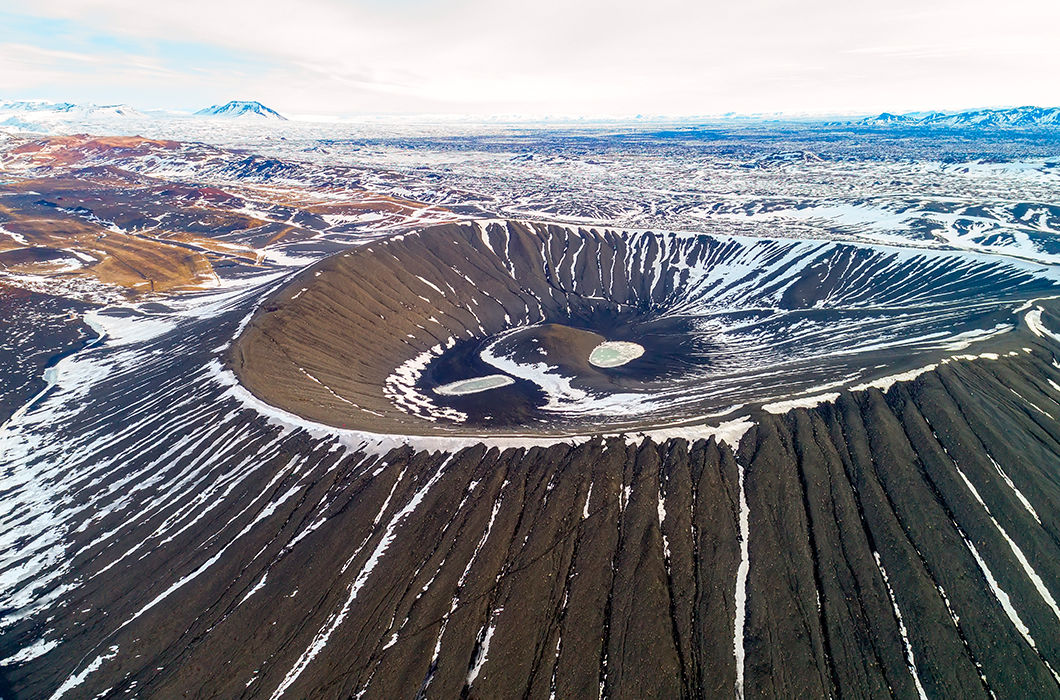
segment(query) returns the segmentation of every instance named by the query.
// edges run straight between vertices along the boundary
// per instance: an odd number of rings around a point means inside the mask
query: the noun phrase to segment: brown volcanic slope
[[[58,274],[77,275],[89,274],[103,282],[141,291],[162,292],[200,284],[215,279],[211,263],[199,252],[130,234],[111,231],[100,224],[55,212],[55,204],[38,200],[36,207],[26,206],[17,211],[14,207],[0,205],[0,226],[25,240],[29,248],[23,247],[11,236],[0,237],[0,268],[14,273],[49,274],[48,259],[75,262],[72,271],[61,270]],[[36,257],[26,257],[25,250],[40,251]]]
[[[192,143],[153,140],[139,137],[101,137],[74,135],[35,139],[15,138],[0,146],[0,269],[14,283],[24,274],[45,277],[56,282],[99,281],[118,296],[134,297],[142,293],[174,293],[213,285],[219,277],[234,276],[266,263],[264,246],[303,244],[315,256],[341,247],[312,241],[325,234],[341,239],[359,237],[362,223],[399,225],[410,217],[421,218],[429,208],[434,216],[445,216],[443,209],[370,192],[358,186],[350,171],[300,172],[296,165]],[[271,181],[272,171],[291,174],[279,184]]]

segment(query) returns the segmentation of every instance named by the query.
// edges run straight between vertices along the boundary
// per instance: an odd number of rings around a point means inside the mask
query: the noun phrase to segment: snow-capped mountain
[[[971,110],[953,113],[937,112],[917,112],[898,115],[886,113],[860,120],[857,124],[862,126],[885,127],[919,126],[960,128],[964,127],[985,128],[1021,128],[1054,127],[1060,126],[1060,108],[1045,108],[1029,106],[1007,109],[989,109]]]
[[[71,125],[96,124],[103,122],[114,124],[116,120],[144,119],[147,115],[126,104],[99,105],[95,104],[79,104],[67,102],[54,102],[39,100],[13,100],[0,102],[0,126],[10,130],[46,133],[61,132]]]
[[[88,118],[109,116],[130,117],[144,117],[142,113],[127,104],[109,104],[105,105],[89,104],[78,104],[67,102],[53,102],[34,100],[19,100],[13,101],[0,102],[0,112],[15,113],[31,113],[36,117],[59,116],[66,118]]]
[[[53,102],[41,100],[15,100],[13,101],[4,101],[0,102],[0,111],[7,112],[45,112],[68,113],[74,111],[78,105],[68,102]]]
[[[235,118],[270,119],[286,121],[286,118],[277,112],[257,101],[240,101],[234,100],[222,105],[216,105],[197,111],[195,115],[216,117]]]

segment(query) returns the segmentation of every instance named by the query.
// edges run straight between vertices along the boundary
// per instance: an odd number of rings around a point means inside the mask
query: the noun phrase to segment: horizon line
[[[546,121],[593,121],[598,122],[720,120],[727,121],[784,119],[801,120],[870,117],[888,114],[898,116],[922,114],[956,114],[979,111],[1000,111],[1016,109],[1056,109],[1060,107],[1039,105],[1034,103],[966,106],[958,108],[879,109],[821,110],[780,110],[745,112],[610,113],[462,112],[362,112],[348,113],[297,112],[278,109],[259,100],[247,99],[234,99],[203,106],[187,108],[143,107],[127,102],[80,102],[33,97],[8,97],[0,100],[0,104],[11,103],[69,104],[79,108],[127,106],[147,116],[162,115],[194,117],[196,112],[234,102],[256,103],[277,112],[288,121],[306,123],[330,123],[371,119],[419,119],[495,121],[508,120],[523,122]]]

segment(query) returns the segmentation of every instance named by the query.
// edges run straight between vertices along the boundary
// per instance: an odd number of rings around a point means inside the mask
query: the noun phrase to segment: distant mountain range
[[[125,104],[100,105],[88,103],[54,102],[42,100],[10,100],[0,102],[0,113],[12,119],[75,121],[109,117],[128,118],[162,118],[182,115],[156,111],[145,113]],[[257,101],[233,101],[221,105],[214,105],[195,112],[195,116],[286,121],[286,117]]]
[[[266,119],[286,121],[286,118],[274,110],[256,101],[240,101],[234,100],[222,105],[214,105],[196,112],[195,115],[213,117]]]
[[[980,109],[955,112],[925,111],[896,114],[885,112],[878,115],[847,121],[820,121],[824,126],[843,127],[853,126],[889,129],[911,128],[970,129],[1060,129],[1060,107],[1023,106],[1003,109]],[[0,100],[0,126],[18,130],[49,132],[57,125],[112,118],[153,119],[188,118],[189,114],[162,110],[140,111],[126,104],[99,105],[90,103],[54,102],[42,100]],[[287,118],[259,101],[247,100],[234,100],[195,111],[192,118],[220,118],[250,122],[285,122]],[[795,153],[786,153],[781,160],[805,156]],[[813,119],[799,119],[806,124],[813,123]]]
[[[144,117],[142,113],[129,105],[123,104],[98,105],[94,104],[76,104],[68,102],[52,102],[39,100],[0,101],[0,112],[31,112],[39,116],[58,115],[65,115],[76,118],[87,118],[107,116]]]
[[[67,102],[50,102],[38,100],[17,100],[0,102],[0,110],[7,111],[60,112],[68,113],[76,109],[77,105]]]
[[[1017,128],[1056,127],[1060,126],[1060,108],[1045,108],[1029,106],[1007,109],[984,109],[955,112],[917,112],[902,114],[883,113],[877,116],[863,119],[854,123],[862,126],[879,127],[916,127],[971,128]]]

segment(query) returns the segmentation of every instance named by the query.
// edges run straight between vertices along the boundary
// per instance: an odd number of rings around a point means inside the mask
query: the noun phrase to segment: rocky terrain
[[[1056,188],[1053,165],[831,160],[782,152],[668,161],[655,185],[691,173],[688,192],[641,190],[632,165],[591,196],[540,182],[550,168],[587,175],[586,160],[618,158],[613,151],[558,157],[549,166],[511,159],[492,184],[471,176],[471,162],[498,163],[491,146],[473,155],[424,148],[416,157],[449,162],[418,173],[385,148],[356,163],[323,165],[344,148],[322,140],[298,159],[166,139],[17,138],[0,148],[2,374],[0,452],[0,698],[279,697],[1060,697],[1060,280],[1050,255],[1055,218],[1044,202]],[[687,221],[707,162],[727,189],[699,231],[621,226],[608,207],[626,198],[632,220]],[[868,189],[881,199],[839,225],[791,213],[863,197]],[[929,214],[982,223],[966,237],[937,237],[919,224]],[[644,352],[612,367],[588,359],[606,340],[633,343]],[[886,177],[918,173],[925,195],[886,194]],[[556,217],[500,218],[527,203],[568,209]],[[474,394],[437,390],[489,375],[507,379]],[[142,282],[176,272],[188,257],[198,266],[154,293]],[[791,194],[784,216],[765,190],[769,182]],[[1019,191],[1003,197],[991,172]],[[630,154],[638,168],[663,160]]]

